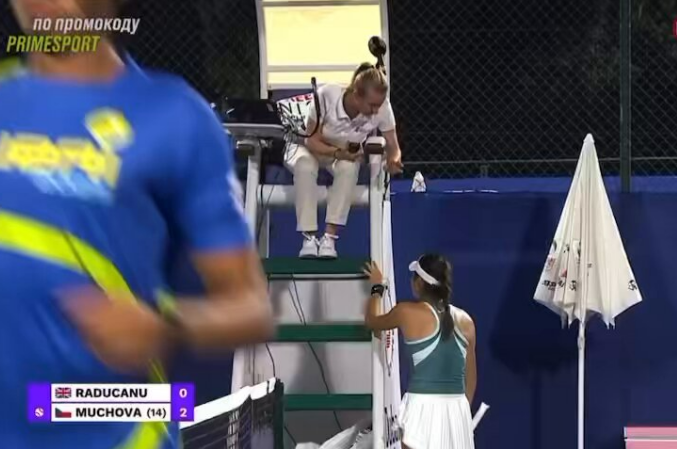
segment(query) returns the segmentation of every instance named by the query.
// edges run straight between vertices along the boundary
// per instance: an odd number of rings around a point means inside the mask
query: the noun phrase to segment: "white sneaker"
[[[337,258],[337,252],[335,246],[335,241],[339,237],[329,234],[325,234],[319,242],[319,257],[325,259],[333,259]]]
[[[304,240],[299,255],[300,258],[318,258],[318,250],[319,244],[318,240],[315,235],[303,233]]]

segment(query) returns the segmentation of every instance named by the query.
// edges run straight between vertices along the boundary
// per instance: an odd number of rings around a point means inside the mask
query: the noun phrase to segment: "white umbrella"
[[[576,320],[580,321],[578,343],[579,354],[578,363],[578,449],[584,449],[584,386],[585,330],[587,321],[594,315],[599,315],[607,327],[614,326],[614,318],[630,307],[640,302],[642,298],[626,255],[623,245],[608,199],[601,174],[593,137],[589,133],[585,139],[579,160],[554,239],[534,296],[535,300],[545,305],[562,317],[563,323],[570,325]]]

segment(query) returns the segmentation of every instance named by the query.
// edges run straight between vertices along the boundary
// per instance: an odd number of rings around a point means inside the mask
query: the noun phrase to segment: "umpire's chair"
[[[238,154],[247,159],[245,209],[252,231],[257,238],[264,267],[269,280],[288,279],[323,280],[327,279],[356,280],[364,281],[366,277],[361,270],[368,258],[382,265],[384,254],[383,248],[384,202],[388,200],[387,178],[383,166],[384,137],[370,137],[364,146],[368,158],[353,196],[352,206],[370,208],[370,252],[360,259],[341,258],[331,261],[322,261],[293,258],[269,258],[269,209],[275,207],[295,207],[293,176],[284,166],[284,149],[290,138],[289,127],[278,123],[266,123],[268,119],[252,120],[225,123],[235,142]],[[352,410],[370,411],[377,428],[382,421],[384,368],[380,359],[380,344],[360,321],[350,323],[280,324],[275,342],[282,343],[333,342],[371,342],[373,394],[285,394],[285,411]],[[259,383],[261,375],[256,366],[256,348],[246,348],[237,350],[234,360],[231,391],[237,391],[245,386]],[[321,173],[318,183],[318,198],[320,206],[326,204],[329,178],[328,173]],[[300,95],[300,99],[307,101],[309,95]],[[276,96],[285,98],[285,94]]]

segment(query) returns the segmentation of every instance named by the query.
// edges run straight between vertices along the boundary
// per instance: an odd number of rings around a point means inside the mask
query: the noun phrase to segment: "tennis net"
[[[184,449],[283,449],[283,384],[275,378],[254,386],[245,387],[233,394],[195,407],[194,422],[180,424]]]

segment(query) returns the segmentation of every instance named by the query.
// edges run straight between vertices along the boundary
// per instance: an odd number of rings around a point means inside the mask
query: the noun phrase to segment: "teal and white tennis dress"
[[[400,414],[400,425],[403,433],[402,442],[412,449],[474,449],[474,439],[470,407],[465,394],[465,372],[467,347],[468,343],[458,327],[461,310],[449,305],[455,325],[453,334],[444,342],[441,336],[440,317],[431,304],[425,303],[436,317],[437,323],[435,332],[428,337],[414,341],[404,340],[411,351],[414,364],[414,368],[408,391],[403,398]]]

